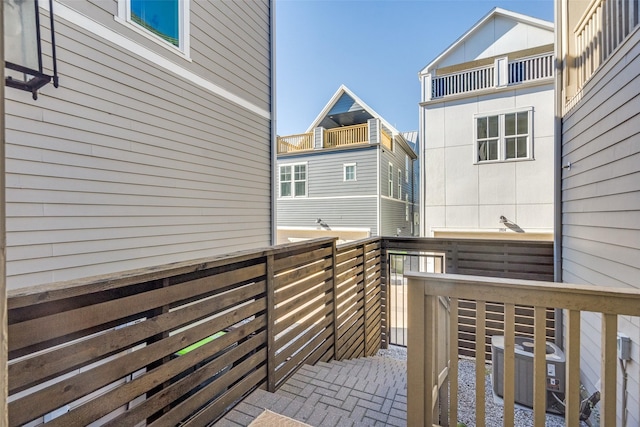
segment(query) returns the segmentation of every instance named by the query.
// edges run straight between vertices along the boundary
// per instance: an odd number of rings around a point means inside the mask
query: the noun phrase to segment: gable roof
[[[421,70],[420,74],[428,72],[468,41],[492,20],[497,17],[503,17],[519,23],[523,23],[531,26],[550,31],[553,36],[554,24],[551,22],[536,18],[526,15],[510,11],[496,7],[482,18],[438,56]]]
[[[341,85],[332,97],[306,131],[307,133],[312,132],[315,127],[319,127],[324,118],[334,113],[336,114],[346,112],[363,110],[373,117],[379,119],[383,125],[395,135],[401,133],[389,123],[344,85]]]

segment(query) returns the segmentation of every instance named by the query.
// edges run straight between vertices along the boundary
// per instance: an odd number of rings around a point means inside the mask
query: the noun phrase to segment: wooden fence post
[[[275,307],[274,270],[274,257],[272,253],[266,257],[266,292],[267,314],[267,391],[271,392],[275,392],[275,339],[274,335],[275,325]]]
[[[366,251],[366,245],[362,243],[362,262],[363,282],[362,280],[363,288],[363,332],[364,336],[363,343],[363,348],[364,356],[367,357],[367,312],[367,286]]]
[[[336,242],[334,239],[332,250],[332,289],[333,297],[332,295],[333,311],[333,322],[334,350],[334,360],[338,360],[338,332],[339,334],[338,325],[338,283],[336,275],[337,271],[336,264],[337,266],[337,251]]]

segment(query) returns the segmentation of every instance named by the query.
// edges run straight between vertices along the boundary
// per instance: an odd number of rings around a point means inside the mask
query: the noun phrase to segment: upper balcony
[[[572,63],[568,64],[567,71],[569,75],[565,77],[564,98],[566,102],[564,113],[569,111],[581,98],[581,90],[599,68],[625,41],[640,23],[640,16],[638,12],[638,2],[634,0],[593,0],[589,2],[575,2],[571,4],[568,26],[573,27],[573,37],[569,38],[567,47],[570,52],[564,52],[565,56],[571,59]],[[576,22],[575,17],[579,17]]]
[[[277,141],[277,154],[284,154],[299,153],[301,152],[325,149],[347,148],[359,145],[374,144],[380,144],[390,150],[393,148],[393,137],[391,132],[377,119],[370,119],[366,123],[327,129],[320,127],[315,128],[313,132],[284,136],[278,136]]]
[[[552,79],[554,75],[554,56],[553,51],[521,58],[511,59],[507,56],[495,58],[490,64],[465,69],[461,71],[438,73],[438,69],[427,75],[423,83],[425,92],[425,101],[437,100],[465,96],[481,92]]]

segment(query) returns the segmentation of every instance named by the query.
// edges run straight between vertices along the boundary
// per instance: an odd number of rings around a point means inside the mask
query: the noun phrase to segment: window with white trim
[[[118,0],[118,16],[149,37],[174,47],[186,54],[188,53],[189,41],[189,0]]]
[[[280,197],[307,197],[307,164],[293,164],[291,165],[283,165],[279,167],[280,187]]]
[[[393,166],[390,162],[389,164],[388,175],[388,196],[392,198],[393,196],[393,192],[394,188],[393,183],[393,174],[394,174],[393,170]]]
[[[508,113],[475,117],[475,146],[476,154],[475,159],[476,163],[523,159],[532,159],[532,140],[531,136],[532,108]]]
[[[400,200],[402,199],[402,171],[399,167],[398,169],[398,180],[397,184],[398,188],[398,193],[397,195]]]
[[[346,181],[356,181],[356,163],[348,163],[343,165],[343,180]]]
[[[409,171],[410,167],[409,156],[407,155],[405,155],[405,182],[408,183],[409,181]]]

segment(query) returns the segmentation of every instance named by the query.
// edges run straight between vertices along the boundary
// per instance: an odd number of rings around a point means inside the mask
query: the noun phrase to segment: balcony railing
[[[357,125],[335,128],[326,130],[324,136],[324,148],[332,148],[356,144],[367,143],[369,142],[368,131],[368,124],[363,124]]]
[[[391,135],[385,130],[381,128],[381,132],[380,139],[382,145],[389,150],[393,150],[393,139]]]
[[[431,99],[434,99],[470,93],[550,78],[554,75],[553,53],[546,53],[541,55],[518,59],[507,62],[507,58],[496,60],[495,64],[466,70],[434,77],[431,80]],[[502,64],[506,65],[506,69],[499,70]]]
[[[574,31],[576,48],[576,63],[578,83],[578,89],[584,85],[598,68],[624,40],[639,23],[638,0],[593,0],[578,23]]]
[[[554,69],[553,54],[543,54],[545,55],[540,55],[512,61],[508,63],[508,84],[515,84],[529,81],[533,81],[553,77],[554,73]]]
[[[278,148],[277,146],[278,153],[288,153],[301,151],[312,150],[313,148],[313,133],[303,133],[305,134],[300,134],[284,136],[282,137],[278,136],[277,140]]]
[[[494,87],[494,81],[495,67],[491,65],[461,72],[449,74],[433,78],[431,85],[431,99],[438,98],[486,89]]]
[[[525,301],[534,307],[535,318],[534,331],[533,374],[530,379],[520,377],[519,384],[529,380],[533,382],[533,405],[535,426],[544,426],[546,412],[549,389],[564,387],[566,425],[578,427],[581,401],[580,384],[580,316],[583,311],[601,313],[601,377],[600,426],[607,427],[616,425],[617,355],[616,357],[618,315],[640,316],[640,290],[607,288],[506,279],[415,273],[409,277],[409,322],[408,373],[408,426],[456,425],[458,403],[458,353],[456,328],[449,327],[457,321],[459,301],[473,299],[478,307],[475,322],[478,330],[476,348],[484,348],[486,343],[484,331],[488,322],[485,309],[488,302],[504,304],[504,357],[502,390],[504,394],[504,425],[514,425],[515,382],[518,375],[515,370],[515,304]],[[562,385],[559,375],[548,371],[545,333],[547,306],[552,303],[555,308],[565,310],[566,325],[565,336],[566,379]],[[475,387],[476,426],[485,426],[485,387]],[[484,353],[476,352],[476,384],[484,384],[486,372]]]

